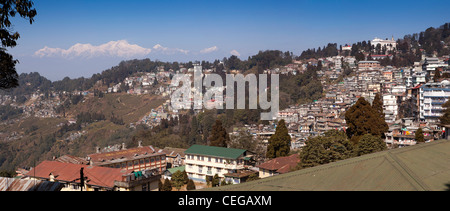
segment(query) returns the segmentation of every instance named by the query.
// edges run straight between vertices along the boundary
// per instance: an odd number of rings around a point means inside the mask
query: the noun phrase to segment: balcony
[[[440,92],[424,92],[423,95],[425,97],[450,97],[450,93],[442,91]]]
[[[236,164],[225,164],[225,168],[228,169],[243,169],[244,167],[244,165],[242,164],[238,164],[240,165]]]
[[[144,184],[151,183],[157,181],[161,179],[161,175],[147,175],[143,177],[135,178],[134,180],[126,181],[127,180],[121,181],[114,181],[114,185],[118,187],[127,188],[127,189],[139,186]]]

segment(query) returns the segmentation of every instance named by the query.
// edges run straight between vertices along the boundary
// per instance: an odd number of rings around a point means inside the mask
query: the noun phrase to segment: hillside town
[[[242,131],[249,132],[263,149],[267,148],[269,140],[275,133],[278,121],[284,120],[292,141],[290,147],[292,151],[301,151],[309,138],[320,136],[329,130],[346,131],[345,112],[362,97],[372,103],[377,93],[382,96],[384,116],[389,128],[384,141],[388,148],[400,148],[416,145],[415,132],[421,127],[426,142],[447,138],[446,125],[441,125],[438,119],[442,114],[442,105],[450,98],[450,78],[435,75],[449,75],[449,56],[438,57],[424,54],[420,62],[415,62],[413,66],[402,67],[384,66],[380,64],[381,59],[392,57],[392,55],[374,55],[368,52],[364,52],[365,59],[359,61],[353,56],[341,55],[316,59],[296,60],[286,66],[263,70],[265,74],[295,75],[304,73],[309,66],[321,67],[317,73],[324,90],[321,98],[310,103],[289,105],[286,109],[279,111],[278,116],[267,124],[247,124],[243,127],[232,131],[228,131],[229,135],[235,135]],[[161,149],[151,146],[143,146],[140,141],[138,147],[129,149],[124,144],[95,149],[96,153],[83,158],[66,155],[43,162],[35,166],[17,170],[19,177],[41,182],[57,182],[46,185],[51,189],[75,191],[81,190],[136,191],[159,190],[166,178],[171,179],[177,171],[185,172],[194,182],[197,188],[203,188],[216,174],[223,183],[236,184],[252,180],[256,174],[260,178],[286,173],[292,170],[299,161],[297,155],[273,159],[261,158],[250,150],[194,145],[187,149],[165,147]],[[101,91],[101,95],[120,93],[130,95],[156,95],[164,97],[165,102],[128,126],[134,128],[139,125],[145,125],[151,128],[157,127],[164,120],[179,118],[184,111],[171,108],[170,96],[177,88],[171,85],[171,79],[176,73],[191,74],[199,70],[205,75],[213,73],[214,69],[204,69],[197,63],[193,68],[167,69],[161,66],[154,72],[139,72],[125,78],[122,82],[112,85]],[[64,118],[64,114],[56,111],[68,97],[83,96],[80,101],[86,98],[99,96],[98,90],[76,90],[70,93],[58,92],[42,93],[38,90],[25,102],[19,104],[19,100],[7,95],[0,96],[0,105],[9,105],[22,111],[20,118]],[[86,135],[86,131],[82,130],[69,133],[65,140],[72,141]],[[395,49],[395,41],[376,39],[373,42]],[[19,134],[7,134],[7,141],[20,139]],[[88,180],[83,181],[77,172],[82,168]],[[67,125],[75,124],[77,120],[72,117],[67,120]],[[243,70],[228,70],[229,73],[240,74]],[[348,46],[344,46],[342,52],[351,50]],[[108,172],[107,177],[103,177],[104,172]],[[204,112],[198,109],[197,113]]]

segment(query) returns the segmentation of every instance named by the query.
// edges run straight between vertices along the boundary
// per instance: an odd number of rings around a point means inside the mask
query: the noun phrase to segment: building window
[[[208,162],[211,162],[211,157],[208,157]]]
[[[147,164],[150,162],[149,158],[146,158],[145,161],[146,165]]]

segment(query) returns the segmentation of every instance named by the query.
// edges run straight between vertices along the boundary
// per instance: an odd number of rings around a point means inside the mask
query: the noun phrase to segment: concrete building
[[[370,42],[375,49],[380,43],[381,47],[382,50],[384,46],[388,52],[389,51],[393,50],[397,48],[397,43],[394,39],[394,37],[393,36],[391,40],[389,40],[386,38],[385,40],[378,38],[376,38]]]
[[[422,71],[426,72],[427,78],[428,76],[431,80],[434,76],[436,68],[443,67],[445,68],[448,67],[448,63],[445,62],[436,57],[426,57],[423,62],[422,69]]]
[[[413,78],[413,86],[417,86],[418,84],[422,84],[426,83],[426,76],[427,72],[425,71],[416,71],[415,73],[414,71]]]
[[[438,119],[442,114],[443,110],[442,106],[450,97],[450,83],[448,80],[444,80],[441,82],[430,82],[425,84],[420,87],[420,104],[419,108],[420,112],[420,121],[426,122],[430,124],[434,124],[438,123]]]
[[[396,120],[398,113],[398,107],[396,95],[388,94],[383,96],[383,104],[385,116],[385,119],[387,123],[392,123]]]
[[[361,61],[359,62],[358,63],[358,70],[376,70],[380,68],[381,66],[380,67],[380,62],[378,61]]]
[[[115,168],[126,170],[132,170],[136,171],[151,170],[156,174],[162,174],[166,169],[166,153],[162,150],[156,149],[151,146],[140,146],[136,148],[126,149],[124,145],[121,150],[106,152],[99,152],[95,154],[88,155],[91,165],[96,166]]]
[[[342,46],[342,50],[345,51],[351,51],[352,50],[352,46],[347,44],[344,46]]]
[[[222,181],[225,177],[224,174],[231,173],[236,173],[240,170],[245,169],[250,163],[252,156],[247,150],[219,147],[208,146],[198,145],[194,145],[185,151],[186,160],[185,161],[186,166],[185,170],[189,178],[199,182],[205,182],[206,184],[206,179],[210,180],[217,174]]]

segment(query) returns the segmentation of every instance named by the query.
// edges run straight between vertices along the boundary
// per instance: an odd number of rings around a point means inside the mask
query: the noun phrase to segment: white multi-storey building
[[[422,71],[426,72],[427,76],[428,76],[431,78],[434,76],[436,68],[443,67],[448,67],[448,64],[442,60],[436,57],[426,57],[423,62],[422,69]]]
[[[419,84],[423,84],[426,83],[426,72],[424,71],[418,71],[413,74],[413,86],[415,86]]]
[[[247,150],[219,147],[208,146],[198,145],[194,145],[185,151],[185,163],[186,165],[185,170],[189,178],[195,181],[202,182],[206,182],[206,178],[211,179],[217,174],[222,181],[225,176],[223,174],[231,173],[235,173],[239,170],[243,170],[250,160],[251,156]]]
[[[395,121],[398,114],[398,109],[397,98],[396,96],[391,94],[388,94],[383,96],[383,102],[385,117],[386,122],[388,123],[392,123]]]
[[[391,40],[388,40],[386,37],[386,40],[381,39],[377,38],[376,38],[370,42],[374,48],[376,48],[379,43],[383,49],[384,46],[388,51],[389,51],[393,50],[397,48],[397,43],[394,39],[394,37],[393,36]]]
[[[450,82],[447,80],[440,82],[433,82],[425,84],[420,87],[420,108],[419,106],[420,114],[420,120],[429,123],[436,123],[440,120],[437,119],[442,116],[443,109],[442,106],[450,97]]]

